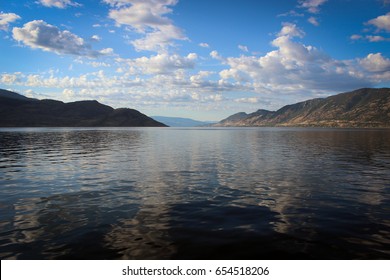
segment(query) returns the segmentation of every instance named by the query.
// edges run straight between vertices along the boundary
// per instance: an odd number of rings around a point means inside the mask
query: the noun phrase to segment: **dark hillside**
[[[390,88],[377,89],[369,88],[364,88],[354,91],[340,94],[321,99],[314,99],[290,105],[285,106],[278,110],[273,112],[264,110],[259,110],[251,114],[239,113],[231,116],[215,125],[218,126],[297,126],[320,127],[390,127]]]
[[[165,125],[133,109],[124,108],[118,109],[114,109],[109,106],[101,104],[96,101],[81,101],[66,103],[60,101],[45,99],[47,100],[40,100],[28,98],[16,93],[4,90],[0,90],[0,127],[88,127],[107,126],[114,127],[118,126],[125,127],[133,127],[150,126],[161,127]]]

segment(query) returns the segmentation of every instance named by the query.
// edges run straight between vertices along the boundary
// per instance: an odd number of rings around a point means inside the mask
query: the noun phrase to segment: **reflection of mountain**
[[[0,258],[81,259],[321,259],[389,258],[386,249],[389,245],[388,199],[390,130],[282,129],[267,128],[257,129],[60,129],[28,129],[26,133],[1,132],[0,160],[0,172],[10,170],[1,184],[0,195],[4,196],[0,228]]]
[[[309,100],[291,105],[287,105],[276,111],[259,110],[251,114],[247,114],[242,112],[231,116],[219,122],[216,126],[277,126],[330,127],[390,127],[390,88],[374,89],[365,88],[350,92],[328,97]]]
[[[136,127],[140,126],[157,127],[161,127],[165,125],[133,109],[124,108],[114,109],[106,105],[101,104],[96,101],[81,101],[66,103],[54,100],[39,100],[25,97],[16,93],[4,90],[0,90],[0,127],[94,127],[98,126],[105,127]]]

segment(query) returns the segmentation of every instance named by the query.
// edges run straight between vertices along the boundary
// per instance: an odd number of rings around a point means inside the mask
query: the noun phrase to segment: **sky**
[[[237,112],[251,112],[261,109],[276,110],[286,105],[313,98],[323,97],[364,87],[390,87],[390,0],[142,0],[22,0],[18,1],[3,1],[0,5],[0,88],[12,90],[30,97],[41,99],[54,99],[66,102],[93,99],[116,108],[124,107],[136,109],[150,116],[186,117],[200,120],[217,121]]]

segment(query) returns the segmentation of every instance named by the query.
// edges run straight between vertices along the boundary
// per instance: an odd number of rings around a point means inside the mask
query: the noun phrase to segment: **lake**
[[[390,130],[380,129],[252,128],[34,128],[4,129],[0,130],[0,259],[390,259]]]

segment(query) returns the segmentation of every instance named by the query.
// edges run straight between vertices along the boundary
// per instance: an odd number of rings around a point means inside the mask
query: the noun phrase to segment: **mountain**
[[[171,127],[190,127],[203,126],[207,126],[213,124],[213,122],[206,122],[195,120],[188,118],[171,117],[159,116],[152,116],[152,118]]]
[[[240,112],[233,115],[232,115],[225,119],[220,122],[220,124],[228,124],[232,123],[233,124],[240,121],[245,119],[248,118],[249,115],[247,113],[243,112]]]
[[[2,89],[0,89],[0,98],[7,98],[21,100],[34,100],[34,99],[26,97],[27,96],[21,95],[19,94],[14,92]]]
[[[313,99],[291,105],[287,105],[276,111],[259,110],[251,114],[239,113],[231,116],[219,122],[216,126],[289,126],[312,127],[390,127],[390,88],[375,89],[371,88],[364,88],[355,91],[343,93],[325,98],[321,98]]]
[[[29,98],[11,91],[4,90],[0,90],[0,127],[141,127],[145,126],[150,127],[161,127],[167,126],[133,109],[124,108],[116,109],[100,103],[96,101],[81,101],[66,103],[60,101],[45,99],[47,100],[40,100]]]

